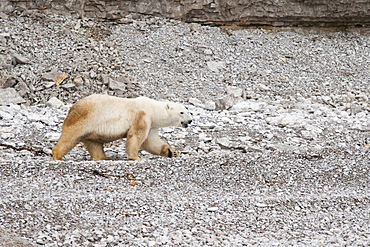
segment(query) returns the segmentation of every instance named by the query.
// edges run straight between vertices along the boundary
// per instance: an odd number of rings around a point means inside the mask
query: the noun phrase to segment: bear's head
[[[187,109],[183,106],[179,104],[170,102],[166,102],[166,107],[171,123],[170,125],[175,126],[182,127],[186,128],[192,121],[192,119]]]

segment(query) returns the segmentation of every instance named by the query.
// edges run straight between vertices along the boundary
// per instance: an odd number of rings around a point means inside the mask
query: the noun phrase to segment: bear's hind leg
[[[171,158],[179,156],[179,152],[174,148],[171,147],[166,143],[160,139],[158,133],[158,129],[152,129],[149,133],[148,137],[147,138],[142,145],[142,149],[147,151],[155,155],[158,155]]]
[[[83,142],[87,149],[91,157],[91,160],[112,160],[105,155],[103,143],[101,143],[89,140],[85,140],[81,141]]]
[[[130,135],[130,133],[127,138],[126,145],[126,152],[128,156],[128,159],[138,161],[145,160],[138,157],[138,152],[142,142],[145,137],[145,136]]]
[[[56,160],[62,160],[63,156],[67,154],[74,146],[78,144],[79,141],[76,139],[72,137],[62,133],[62,134],[57,143],[52,149],[53,159]]]

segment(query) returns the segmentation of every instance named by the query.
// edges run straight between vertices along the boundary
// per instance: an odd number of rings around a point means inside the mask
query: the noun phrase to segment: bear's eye
[[[185,114],[183,113],[185,112],[180,112],[181,115]]]

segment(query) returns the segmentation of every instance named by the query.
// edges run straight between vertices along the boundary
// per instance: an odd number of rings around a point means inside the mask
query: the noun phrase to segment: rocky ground
[[[366,30],[274,29],[234,29],[204,26],[148,16],[132,15],[113,23],[25,11],[12,16],[0,15],[1,86],[0,127],[0,204],[1,242],[6,246],[238,246],[249,245],[272,246],[368,246],[370,242],[369,144],[370,134],[370,33]],[[167,159],[142,152],[143,162],[128,162],[124,150],[124,140],[106,145],[107,154],[117,161],[91,162],[84,147],[75,147],[65,158],[64,162],[51,160],[49,147],[54,145],[59,136],[62,122],[71,103],[92,93],[104,93],[127,97],[140,95],[180,102],[186,105],[194,117],[194,123],[188,129],[162,128],[161,137],[182,152],[181,158]]]

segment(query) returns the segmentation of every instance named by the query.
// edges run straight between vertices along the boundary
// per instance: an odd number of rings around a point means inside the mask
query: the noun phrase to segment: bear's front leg
[[[126,143],[126,151],[129,160],[140,161],[145,160],[143,159],[138,157],[139,148],[140,148],[142,141],[142,139],[144,139],[134,135],[128,135]]]
[[[179,151],[178,151],[174,148],[171,147],[167,144],[162,146],[162,150],[160,154],[162,156],[171,158],[178,157],[179,157]]]
[[[141,147],[142,149],[151,153],[155,155],[159,155],[161,156],[173,158],[174,157],[179,157],[179,151],[178,151],[174,148],[170,147],[168,144],[161,140],[158,133],[158,129],[151,129],[146,140],[143,143]]]
[[[139,112],[134,125],[130,128],[127,134],[126,148],[126,152],[128,155],[128,159],[138,161],[145,160],[138,157],[138,153],[139,149],[146,138],[148,134],[149,130],[149,122],[146,118],[145,114],[143,111]]]

